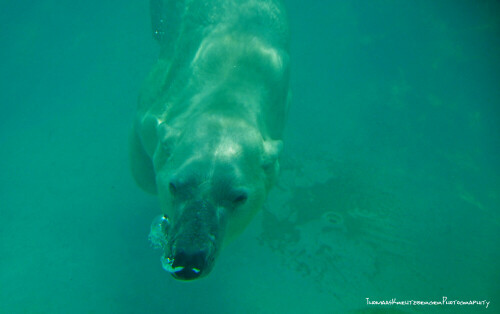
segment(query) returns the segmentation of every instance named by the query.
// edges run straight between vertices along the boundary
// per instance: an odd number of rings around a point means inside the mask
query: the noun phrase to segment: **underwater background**
[[[0,313],[387,313],[469,313],[500,313],[500,62],[500,2],[492,1],[286,1],[291,29],[292,88],[293,96],[281,162],[281,175],[264,208],[241,237],[222,252],[211,275],[189,283],[177,281],[161,268],[160,251],[152,249],[148,241],[150,223],[159,213],[158,199],[141,191],[134,183],[128,165],[128,133],[134,116],[139,88],[157,58],[159,48],[151,35],[148,1],[4,1],[0,2],[0,89]],[[366,301],[399,300],[442,301],[444,296],[451,300],[491,302],[487,305],[373,305]]]

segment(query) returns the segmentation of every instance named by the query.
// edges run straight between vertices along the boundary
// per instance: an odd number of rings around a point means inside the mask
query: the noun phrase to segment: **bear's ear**
[[[157,134],[158,142],[167,152],[170,151],[171,146],[175,141],[178,137],[180,133],[178,130],[168,125],[164,122],[161,122],[157,127]]]
[[[282,149],[283,144],[281,140],[269,140],[263,142],[264,152],[262,158],[261,163],[264,168],[268,168],[270,166],[274,165],[278,158]]]

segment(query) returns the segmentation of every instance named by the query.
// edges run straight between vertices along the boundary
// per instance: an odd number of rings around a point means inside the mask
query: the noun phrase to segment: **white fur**
[[[161,16],[162,20],[153,21],[154,31],[161,45],[160,57],[146,81],[139,99],[139,104],[131,138],[131,156],[132,170],[138,184],[145,190],[159,195],[163,213],[175,217],[172,207],[172,197],[168,190],[169,182],[174,176],[189,170],[200,177],[193,189],[199,193],[196,197],[212,199],[218,176],[229,175],[231,184],[243,187],[250,192],[248,200],[230,216],[225,238],[232,238],[243,230],[253,216],[261,207],[278,171],[278,157],[282,146],[281,139],[286,118],[289,96],[289,86],[288,27],[282,4],[274,0],[185,0],[183,5],[173,5],[172,0],[156,0],[157,8],[168,8],[176,12],[156,12],[153,17]]]

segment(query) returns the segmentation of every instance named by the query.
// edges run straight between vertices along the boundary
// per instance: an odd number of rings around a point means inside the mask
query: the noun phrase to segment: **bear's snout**
[[[218,249],[213,237],[208,234],[202,236],[201,234],[196,235],[181,233],[172,243],[170,258],[170,265],[169,270],[174,278],[182,280],[193,280],[208,274],[214,266],[214,262]]]
[[[180,249],[176,254],[173,259],[174,261],[172,265],[174,269],[181,269],[172,273],[175,279],[186,280],[192,280],[200,277],[203,272],[208,268],[206,267],[212,268],[207,265],[207,260],[208,254],[207,250],[201,250],[194,252],[188,252],[184,250]]]
[[[206,201],[194,200],[190,200],[179,209],[181,214],[174,219],[173,226],[169,233],[165,255],[166,266],[163,267],[172,274],[174,278],[182,280],[192,280],[202,277],[211,271],[223,237],[225,226],[224,214],[219,211],[216,206]]]

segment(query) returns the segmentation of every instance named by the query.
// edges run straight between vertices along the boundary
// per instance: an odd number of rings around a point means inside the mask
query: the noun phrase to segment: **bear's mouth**
[[[193,201],[183,207],[181,214],[173,224],[167,216],[156,217],[152,224],[149,238],[154,247],[163,249],[162,265],[165,270],[172,274],[173,277],[180,280],[193,280],[207,275],[212,269],[221,244],[225,227],[225,222],[224,215],[215,207],[207,202]]]

